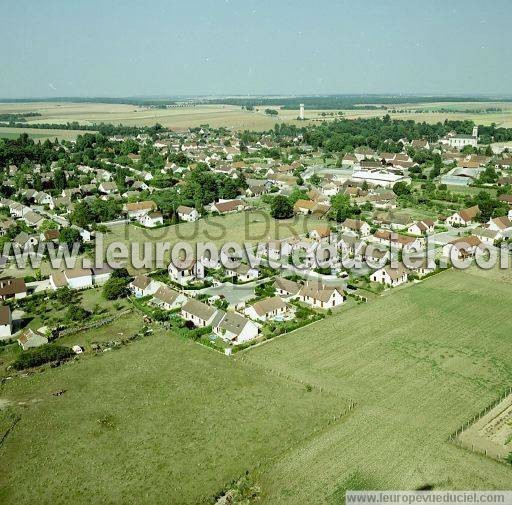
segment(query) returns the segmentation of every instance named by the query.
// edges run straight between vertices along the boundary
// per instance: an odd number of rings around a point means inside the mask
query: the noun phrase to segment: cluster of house
[[[319,282],[306,282],[302,284],[283,277],[278,277],[274,279],[275,296],[259,300],[251,304],[240,303],[232,310],[219,309],[214,305],[215,297],[211,297],[206,303],[183,293],[161,282],[144,275],[139,275],[129,284],[129,288],[136,297],[150,297],[148,304],[167,311],[178,310],[182,319],[189,322],[198,328],[211,327],[214,334],[231,344],[239,344],[255,338],[259,334],[262,324],[271,320],[281,321],[294,319],[295,306],[289,302],[293,300],[298,300],[312,307],[327,310],[341,305],[346,299],[344,292],[338,287],[326,286]]]

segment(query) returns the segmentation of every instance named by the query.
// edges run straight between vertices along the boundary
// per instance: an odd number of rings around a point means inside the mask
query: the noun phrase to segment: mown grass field
[[[511,489],[512,468],[446,443],[447,437],[468,419],[494,400],[512,382],[512,330],[510,286],[511,272],[486,271],[445,272],[426,281],[381,298],[368,305],[360,305],[349,311],[246,352],[247,360],[353,398],[359,404],[345,422],[336,424],[309,442],[285,455],[271,467],[258,474],[267,503],[339,503],[346,489],[382,488],[395,489],[413,489],[429,486],[439,489]]]
[[[40,503],[163,503],[197,504],[206,501],[247,470],[274,457],[322,427],[347,405],[335,396],[317,391],[307,391],[305,387],[158,330],[154,334],[115,351],[96,356],[86,356],[78,362],[28,377],[5,382],[0,397],[12,403],[0,412],[0,427],[7,428],[11,414],[20,416],[19,422],[0,448],[0,501],[5,504]],[[50,393],[63,389],[67,391],[57,398]],[[30,485],[24,485],[27,474],[31,474]]]
[[[135,126],[146,126],[158,123],[176,130],[184,130],[188,128],[208,124],[213,127],[224,127],[236,129],[268,130],[272,128],[276,122],[282,121],[295,124],[314,123],[323,120],[331,121],[338,111],[334,110],[305,110],[306,122],[297,121],[298,110],[284,110],[277,107],[268,107],[280,110],[277,117],[266,116],[264,112],[266,107],[258,107],[253,111],[246,111],[237,106],[225,105],[199,105],[192,107],[161,109],[154,109],[124,104],[35,102],[32,103],[0,103],[0,113],[39,112],[41,116],[28,119],[28,123],[64,123],[76,121],[82,124],[107,123]],[[421,111],[423,112],[389,112],[392,118],[432,123],[446,120],[472,120],[479,124],[488,125],[495,122],[498,126],[508,127],[512,126],[512,103],[483,102],[469,103],[450,102],[442,103],[434,103],[388,105],[389,110]],[[387,112],[377,108],[376,110],[341,110],[346,118],[366,117],[381,117]],[[490,107],[501,108],[501,112],[484,113],[483,110]],[[442,109],[451,110],[443,113]],[[475,112],[464,112],[469,109]]]

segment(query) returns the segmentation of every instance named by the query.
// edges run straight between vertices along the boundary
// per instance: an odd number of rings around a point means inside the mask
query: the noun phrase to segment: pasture
[[[239,130],[249,129],[261,131],[271,129],[276,122],[285,122],[298,125],[313,124],[322,121],[332,121],[339,111],[333,110],[305,110],[306,122],[297,121],[298,110],[286,110],[273,106],[268,108],[280,109],[277,117],[267,116],[264,112],[266,106],[256,107],[254,111],[247,111],[237,106],[217,104],[160,109],[123,104],[80,103],[34,102],[32,103],[0,103],[0,114],[30,112],[39,112],[41,116],[26,119],[29,124],[53,123],[58,124],[76,121],[81,124],[108,123],[132,126],[149,126],[158,123],[175,130],[184,130],[188,128],[208,124],[213,127],[223,127]],[[387,111],[393,119],[413,120],[421,122],[435,123],[446,119],[459,120],[471,120],[483,125],[495,123],[499,126],[508,127],[512,126],[512,102],[502,103],[495,102],[433,103],[388,105],[388,111],[380,109],[370,110],[342,110],[344,117],[351,119],[355,118],[382,117]],[[486,107],[502,109],[495,112],[485,112]],[[33,134],[43,133],[36,130]],[[0,132],[10,129],[2,128]]]

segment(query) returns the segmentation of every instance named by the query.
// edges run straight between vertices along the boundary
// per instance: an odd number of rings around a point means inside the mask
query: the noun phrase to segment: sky
[[[201,95],[308,94],[354,94],[377,93],[409,94],[512,95],[512,0],[348,0],[151,0],[143,1],[121,0],[0,0],[0,98],[62,97],[71,96],[102,97]]]

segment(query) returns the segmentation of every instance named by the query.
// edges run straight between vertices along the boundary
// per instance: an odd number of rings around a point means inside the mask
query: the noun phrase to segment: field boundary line
[[[505,391],[501,393],[499,397],[493,401],[463,424],[447,437],[447,442],[470,452],[484,456],[494,461],[507,466],[510,467],[510,463],[502,458],[489,455],[487,449],[480,449],[473,444],[470,446],[462,441],[459,437],[461,434],[472,426],[478,421],[512,394],[512,386],[509,386]]]

